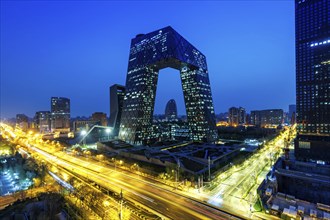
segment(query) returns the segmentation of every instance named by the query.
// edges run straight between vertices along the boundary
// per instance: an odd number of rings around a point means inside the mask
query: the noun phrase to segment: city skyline
[[[130,41],[136,34],[145,33],[170,25],[204,53],[207,59],[215,109],[215,113],[225,112],[230,106],[244,106],[248,111],[260,109],[280,108],[287,110],[289,104],[295,103],[294,40],[294,3],[285,1],[275,2],[250,2],[192,2],[188,8],[195,17],[184,18],[178,13],[186,3],[172,3],[177,7],[166,6],[165,2],[150,3],[132,2],[130,7],[123,7],[124,3],[114,2],[104,2],[97,4],[85,2],[58,3],[54,2],[2,2],[1,12],[1,55],[1,117],[12,117],[21,111],[31,117],[37,111],[49,110],[49,98],[53,96],[63,96],[71,99],[72,116],[91,115],[93,111],[109,112],[109,100],[108,87],[114,83],[125,84]],[[156,95],[155,114],[163,113],[167,101],[174,98],[178,106],[178,114],[185,114],[183,96],[178,71],[168,68],[161,71]],[[146,10],[146,4],[149,9],[160,7],[165,11],[173,10],[172,16],[153,10],[138,17],[139,9]],[[172,90],[167,92],[169,82]],[[80,9],[72,11],[73,6]],[[63,16],[57,18],[58,12]],[[107,13],[107,9],[111,9],[111,13]],[[240,20],[235,15],[240,14]]]
[[[33,1],[1,1],[0,155],[0,219],[51,219],[59,216],[68,219],[197,219],[330,219],[330,0],[214,1],[153,2],[141,1]],[[6,113],[16,115],[16,120],[4,118]],[[48,105],[42,105],[41,101],[48,100]]]

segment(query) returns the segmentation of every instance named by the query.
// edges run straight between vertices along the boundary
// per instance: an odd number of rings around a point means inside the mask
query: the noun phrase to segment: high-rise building
[[[20,127],[23,131],[27,131],[27,130],[29,126],[28,120],[28,116],[27,116],[23,114],[17,114],[16,117],[16,126]]]
[[[191,139],[195,141],[211,141],[215,140],[217,136],[215,124],[215,117],[206,61],[206,57],[185,39],[175,31],[172,27],[169,26],[147,34],[138,34],[131,42],[128,69],[126,81],[126,90],[119,134],[120,138],[134,144],[148,144],[154,137],[152,126],[152,122],[159,69],[170,67],[179,70],[180,74]]]
[[[35,113],[34,122],[35,120],[36,127],[39,131],[41,133],[45,133],[50,132],[51,128],[51,115],[50,111],[39,111]]]
[[[251,111],[250,117],[251,119],[251,124],[254,125],[263,127],[270,126],[277,126],[283,124],[283,118],[284,114],[282,109],[271,109],[267,110],[257,110]]]
[[[229,115],[228,122],[229,120],[229,125],[232,126],[244,125],[246,122],[246,112],[244,108],[242,107],[231,107],[229,110]]]
[[[330,162],[330,15],[330,0],[295,0],[296,47],[296,94],[297,116],[297,127],[298,135],[295,142],[295,155],[297,159],[304,160],[318,160]]]
[[[51,97],[51,131],[68,132],[70,131],[70,99],[62,97]]]
[[[115,84],[110,87],[110,113],[109,126],[111,126],[113,127],[113,131],[112,132],[114,136],[118,136],[119,131],[120,127],[122,112],[124,99],[125,93],[125,87],[121,85]]]
[[[247,113],[246,112],[245,123],[246,124],[250,125],[251,123],[251,115]]]
[[[229,108],[228,112],[229,114],[228,121],[230,126],[238,126],[238,108],[234,107],[230,107],[232,108]]]
[[[238,117],[239,115],[238,122],[241,126],[242,125],[246,124],[246,112],[245,108],[241,107],[239,107],[238,110]]]
[[[174,99],[172,99],[168,101],[166,105],[165,112],[165,117],[168,121],[169,120],[177,119],[177,108],[176,103]]]
[[[295,124],[296,122],[296,105],[292,105],[294,104],[290,105],[289,105],[288,120],[290,124]]]
[[[91,120],[96,122],[100,125],[103,126],[107,126],[108,122],[107,124],[107,118],[106,113],[100,112],[96,112],[92,114]]]

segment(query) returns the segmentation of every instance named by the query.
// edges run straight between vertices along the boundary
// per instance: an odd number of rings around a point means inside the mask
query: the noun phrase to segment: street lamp
[[[108,128],[105,130],[108,135],[108,141],[110,139],[109,136],[111,132],[111,130],[112,129]]]
[[[83,145],[86,145],[86,137],[87,131],[86,130],[82,130],[81,133],[81,134],[83,137]]]

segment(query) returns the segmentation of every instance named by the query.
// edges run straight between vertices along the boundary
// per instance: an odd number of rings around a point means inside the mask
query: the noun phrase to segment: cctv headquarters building
[[[148,144],[154,137],[152,123],[159,70],[169,67],[179,70],[182,85],[191,141],[213,142],[217,136],[215,124],[215,116],[209,79],[206,60],[206,57],[171,27],[169,26],[147,34],[138,34],[131,42],[127,76],[126,81],[126,89],[123,103],[119,134],[119,138],[133,144]]]

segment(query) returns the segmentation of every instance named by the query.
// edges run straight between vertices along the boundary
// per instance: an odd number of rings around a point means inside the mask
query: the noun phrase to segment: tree
[[[56,219],[55,216],[60,210],[61,206],[61,201],[63,198],[58,194],[53,193],[49,194],[46,194],[45,197],[45,203],[47,216],[49,216],[49,219]]]

